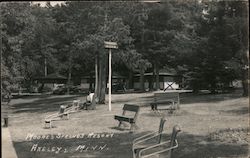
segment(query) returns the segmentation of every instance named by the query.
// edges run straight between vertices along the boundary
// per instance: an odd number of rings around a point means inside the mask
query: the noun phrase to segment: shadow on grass
[[[65,97],[54,98],[56,97],[49,98],[52,96],[49,96],[45,95],[47,96],[43,96],[35,97],[40,99],[36,100],[26,103],[17,103],[12,105],[13,113],[30,112],[30,113],[34,112],[43,113],[47,112],[58,111],[59,108],[61,104],[66,104],[72,101],[78,97],[80,96],[68,96],[64,98]]]
[[[110,127],[110,129],[113,129],[119,131],[130,131],[130,129],[126,127],[119,127],[121,128],[117,127]]]
[[[185,104],[202,103],[214,103],[222,101],[230,100],[240,98],[242,97],[242,94],[239,92],[234,92],[236,93],[231,93],[213,94],[201,93],[197,94],[193,93],[180,93],[180,104]],[[152,96],[145,96],[139,97],[141,98],[140,101],[145,102],[145,106],[149,106],[151,105],[149,104],[154,102],[154,97],[152,93]],[[119,102],[119,100],[116,100],[116,102]],[[138,99],[138,98],[136,99],[137,101]]]
[[[12,110],[13,108],[14,113],[29,112],[37,112],[41,113],[48,112],[56,111],[59,109],[59,105],[61,104],[65,104],[71,101],[80,96],[68,96],[64,98],[63,96],[57,97],[56,97],[49,95],[42,95],[40,96],[32,96],[27,98],[38,98],[38,100],[36,100],[26,103],[16,103],[12,105]],[[223,94],[205,94],[199,95],[191,93],[181,93],[180,98],[180,104],[204,103],[210,103],[222,101],[239,98],[241,97],[241,93]],[[135,102],[135,104],[139,101],[142,106],[150,106],[150,103],[153,102],[153,96],[149,96],[145,97],[141,96],[143,97],[132,99],[127,98],[127,100],[116,100],[115,103],[123,103],[123,104],[127,102]],[[243,109],[242,110],[236,111],[230,111],[233,113],[242,114],[246,114],[247,110]]]
[[[249,108],[247,107],[242,107],[238,109],[228,110],[221,110],[220,112],[233,114],[238,115],[242,115],[249,114]]]
[[[186,93],[182,93],[180,96],[180,102],[181,104],[185,104],[202,103],[214,103],[222,101],[230,100],[240,98],[242,97],[242,94],[238,93],[233,93],[217,94],[202,94]]]
[[[179,147],[174,153],[174,157],[177,158],[208,158],[229,157],[246,157],[248,154],[248,144],[227,143],[223,142],[215,141],[207,141],[207,136],[192,135],[192,134],[185,133],[181,133],[178,137]]]
[[[69,139],[37,140],[18,142],[14,142],[14,146],[16,150],[17,154],[19,158],[43,158],[47,157],[52,158],[70,158],[77,157],[82,158],[86,157],[90,158],[132,158],[132,141],[136,138],[146,133],[144,132],[142,133],[122,133],[116,134],[116,132],[112,138],[89,138]],[[229,157],[238,157],[247,156],[248,152],[248,144],[227,143],[216,141],[207,141],[207,136],[203,136],[190,134],[184,132],[179,134],[177,138],[179,143],[179,147],[174,152],[174,158],[206,158]],[[32,147],[37,143],[38,148],[33,148],[36,151],[31,151]],[[171,136],[169,134],[162,137],[165,140]],[[59,147],[60,151],[56,153]],[[81,148],[80,150],[79,145]]]

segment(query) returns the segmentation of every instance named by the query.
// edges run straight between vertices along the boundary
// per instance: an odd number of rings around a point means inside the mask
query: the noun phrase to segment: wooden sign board
[[[116,42],[108,42],[104,41],[104,47],[107,48],[118,49],[118,46]]]

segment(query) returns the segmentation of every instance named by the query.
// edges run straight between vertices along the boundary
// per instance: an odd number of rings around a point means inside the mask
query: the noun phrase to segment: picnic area
[[[9,127],[10,133],[18,158],[25,158],[29,157],[36,158],[41,158],[48,157],[52,158],[71,157],[91,157],[100,158],[104,157],[123,158],[127,158],[132,157],[132,143],[134,139],[147,133],[158,130],[160,119],[165,114],[166,121],[164,129],[167,138],[170,134],[173,126],[177,123],[181,128],[181,133],[177,136],[179,146],[174,152],[174,157],[179,158],[221,157],[247,157],[249,154],[249,128],[248,124],[249,118],[248,108],[249,104],[249,99],[245,97],[241,97],[239,93],[211,95],[207,94],[195,95],[191,94],[180,96],[181,109],[172,114],[168,114],[165,112],[152,111],[149,104],[153,99],[153,92],[149,93],[129,94],[116,94],[112,96],[112,111],[108,111],[108,104],[99,105],[95,110],[83,111],[77,112],[71,115],[69,120],[62,120],[54,123],[55,127],[48,129],[44,128],[44,118],[46,114],[50,114],[57,112],[59,105],[68,103],[75,99],[85,100],[86,96],[68,95],[57,95],[53,96],[47,95],[33,96],[15,99],[11,100],[11,112],[9,120]],[[139,105],[141,109],[137,121],[138,129],[131,133],[128,128],[121,129],[117,129],[118,122],[114,119],[114,115],[121,114],[123,105],[129,103],[133,103]]]
[[[28,1],[22,2],[6,1],[0,3],[1,29],[1,106],[2,152],[2,158],[250,158],[249,93],[250,82],[249,73],[249,2],[245,0],[196,0],[190,1],[172,0],[168,1],[160,0],[146,0],[130,1]]]

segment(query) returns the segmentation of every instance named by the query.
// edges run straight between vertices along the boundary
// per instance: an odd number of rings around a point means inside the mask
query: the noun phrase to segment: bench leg
[[[152,105],[151,103],[151,110],[154,110],[152,111],[157,110],[157,104],[153,103]]]
[[[65,119],[68,120],[69,118],[69,113],[65,113],[67,114],[63,114],[63,118]],[[67,118],[65,118],[65,117],[66,117]]]
[[[134,128],[134,123],[131,123],[130,131],[133,132],[135,127]]]
[[[154,110],[154,104],[151,104],[151,110]]]
[[[132,132],[133,131],[139,128],[135,123],[131,123],[130,131]]]
[[[52,121],[48,121],[50,122],[45,122],[45,128],[47,128],[47,124],[49,124],[49,128],[52,128]]]
[[[122,121],[119,121],[118,127],[120,128],[122,123]]]
[[[138,156],[138,152],[139,154],[138,150],[139,152],[140,148],[136,148],[135,150],[134,148],[133,154],[133,158],[137,158]]]

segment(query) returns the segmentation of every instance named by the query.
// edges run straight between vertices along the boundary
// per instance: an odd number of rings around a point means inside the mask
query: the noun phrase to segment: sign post
[[[109,83],[108,81],[109,85],[109,111],[111,111],[111,92],[112,82],[112,78],[111,80],[112,75],[111,72],[112,74],[111,61],[112,61],[111,58],[112,58],[111,49],[118,49],[117,43],[115,42],[105,42],[104,40],[104,47],[109,49]]]

